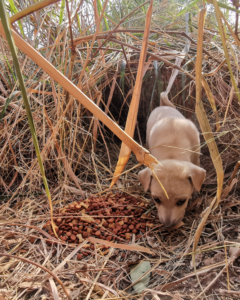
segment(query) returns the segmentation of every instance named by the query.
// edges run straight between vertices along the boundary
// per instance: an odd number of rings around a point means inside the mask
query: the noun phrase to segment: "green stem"
[[[49,202],[51,217],[53,229],[55,233],[55,227],[53,222],[52,213],[52,206],[51,197],[48,185],[42,160],[41,158],[37,135],[29,102],[25,85],[21,71],[14,42],[12,37],[9,20],[5,9],[4,0],[0,0],[0,16],[5,33],[9,46],[13,59],[13,63],[15,67],[18,79],[22,94],[25,108],[26,110],[28,120],[33,141],[40,169],[46,192]]]

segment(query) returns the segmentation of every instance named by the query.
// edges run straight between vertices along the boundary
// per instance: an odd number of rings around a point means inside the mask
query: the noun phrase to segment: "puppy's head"
[[[188,202],[194,190],[200,191],[203,182],[205,178],[206,171],[203,169],[189,162],[172,160],[165,160],[160,162],[160,164],[155,167],[154,171],[155,175],[153,173],[150,168],[146,168],[138,173],[138,177],[140,182],[143,186],[146,193],[150,189],[153,198],[157,208],[160,221],[167,227],[171,227],[179,223],[183,219]],[[167,192],[168,199],[164,191],[156,178],[157,177]]]

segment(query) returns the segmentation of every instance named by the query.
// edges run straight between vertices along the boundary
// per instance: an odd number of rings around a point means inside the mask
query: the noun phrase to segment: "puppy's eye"
[[[154,200],[157,204],[161,204],[161,200],[160,199],[156,197],[157,198],[153,198]]]
[[[186,201],[186,199],[180,199],[182,200],[178,200],[176,204],[178,206],[182,206]]]

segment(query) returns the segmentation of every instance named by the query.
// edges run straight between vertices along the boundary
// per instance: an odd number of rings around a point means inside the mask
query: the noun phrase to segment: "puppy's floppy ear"
[[[138,178],[144,189],[145,193],[149,190],[150,186],[152,172],[150,168],[146,168],[142,170],[138,173]]]
[[[192,163],[189,167],[188,174],[189,179],[192,181],[194,187],[197,191],[201,191],[200,190],[205,178],[206,172],[204,169],[193,164]]]

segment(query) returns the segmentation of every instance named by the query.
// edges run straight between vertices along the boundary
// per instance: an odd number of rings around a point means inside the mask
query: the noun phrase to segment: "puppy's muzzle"
[[[171,221],[170,219],[164,219],[160,218],[160,222],[167,228],[169,228],[175,226],[178,222],[179,224],[179,220],[175,220]]]

